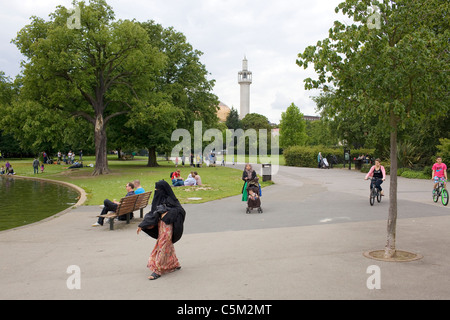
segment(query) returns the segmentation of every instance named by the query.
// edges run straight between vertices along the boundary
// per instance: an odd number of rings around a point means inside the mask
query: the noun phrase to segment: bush
[[[431,170],[429,174],[428,173],[428,169],[426,168],[422,170],[415,170],[408,168],[399,168],[397,171],[397,176],[400,176],[405,178],[416,179],[429,179],[431,176]]]
[[[426,179],[430,177],[427,177],[423,171],[417,171],[409,170],[405,170],[402,174],[401,176],[405,178],[416,179]]]
[[[442,139],[439,139],[440,144],[438,145],[437,146],[438,151],[436,156],[433,157],[432,162],[433,163],[437,162],[436,161],[436,157],[438,156],[441,156],[444,163],[450,163],[450,139],[440,138]]]
[[[320,146],[293,146],[283,150],[283,155],[285,159],[287,167],[288,166],[309,167],[314,168],[318,166],[317,157],[319,152],[321,152],[322,156],[327,159],[331,166],[331,160],[333,155],[336,156],[338,163],[343,163],[344,159],[344,148],[342,147],[335,148]],[[368,155],[373,155],[374,149],[354,149],[356,150],[351,150],[350,159],[356,158],[362,154]]]
[[[317,167],[317,156],[318,152],[320,152],[318,147],[291,146],[283,150],[283,155],[288,166],[311,167]]]
[[[371,167],[372,167],[372,164],[363,164],[361,167],[361,172],[363,173],[367,173],[369,172]]]
[[[283,155],[288,166],[309,167],[318,167],[317,157],[319,152],[321,152],[323,157],[326,157],[329,162],[331,158],[331,155],[337,155],[344,152],[342,148],[335,149],[318,146],[293,146],[288,148],[283,151]]]
[[[432,166],[425,166],[423,170],[422,171],[425,175],[431,179],[432,173]]]

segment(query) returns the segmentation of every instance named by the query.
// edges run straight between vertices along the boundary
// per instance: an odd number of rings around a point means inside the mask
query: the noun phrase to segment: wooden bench
[[[121,199],[119,204],[115,212],[110,212],[105,215],[100,215],[97,217],[109,218],[110,230],[114,230],[114,219],[122,215],[126,215],[126,220],[128,225],[130,222],[130,215],[135,211],[140,210],[140,218],[143,218],[143,210],[148,204],[151,193],[151,191],[140,194],[126,197]]]

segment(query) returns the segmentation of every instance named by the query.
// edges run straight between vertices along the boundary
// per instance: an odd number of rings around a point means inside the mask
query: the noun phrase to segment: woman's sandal
[[[151,276],[147,278],[150,280],[155,280],[159,278],[160,277],[162,276],[160,275],[159,275],[154,272],[150,275]]]
[[[160,277],[162,276],[160,275],[159,275],[154,272],[150,275],[151,276],[147,278],[150,280],[155,280],[159,278]],[[181,269],[181,266],[180,266],[178,267],[177,267],[171,271],[169,272],[173,272]]]

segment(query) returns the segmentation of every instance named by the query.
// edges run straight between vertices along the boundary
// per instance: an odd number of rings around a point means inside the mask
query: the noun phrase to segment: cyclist
[[[440,181],[444,182],[444,188],[446,188],[447,172],[447,166],[442,161],[442,159],[439,155],[436,159],[436,163],[433,165],[432,170],[432,179],[435,183],[434,188],[436,189]]]
[[[381,165],[381,161],[378,157],[375,161],[375,165],[373,165],[365,177],[365,181],[366,180],[370,177],[377,178],[376,180],[371,182],[371,183],[370,187],[371,189],[373,184],[380,192],[381,196],[385,196],[382,190],[381,185],[386,178],[386,172],[384,166]]]

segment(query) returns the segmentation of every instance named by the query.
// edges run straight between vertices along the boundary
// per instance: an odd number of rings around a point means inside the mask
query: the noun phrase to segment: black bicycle
[[[439,198],[440,196],[441,198],[441,203],[445,206],[447,205],[449,201],[449,197],[447,189],[444,186],[444,181],[440,181],[437,187],[433,189],[432,193],[433,199],[434,202],[438,202]]]
[[[381,201],[382,196],[380,191],[376,186],[375,182],[382,179],[374,177],[372,179],[371,177],[370,198],[369,196],[370,205],[373,206],[376,198],[377,200],[377,202],[380,203]]]

